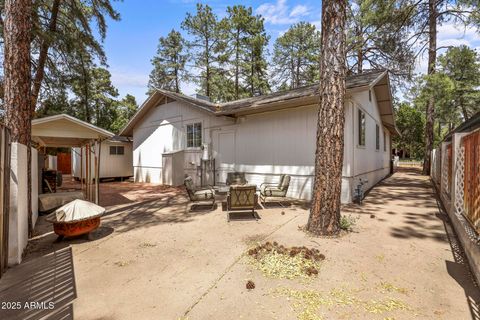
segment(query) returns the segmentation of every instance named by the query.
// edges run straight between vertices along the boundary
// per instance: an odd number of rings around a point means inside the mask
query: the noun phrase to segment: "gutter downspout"
[[[355,177],[355,142],[355,105],[353,101],[351,99],[350,101],[352,108],[351,107],[352,113],[352,163],[351,167],[352,183],[352,187]],[[351,200],[353,203],[354,199],[352,194]],[[352,188],[350,190],[352,193]]]

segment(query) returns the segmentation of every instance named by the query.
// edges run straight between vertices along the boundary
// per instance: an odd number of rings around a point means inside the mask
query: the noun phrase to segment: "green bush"
[[[342,215],[340,221],[340,228],[343,230],[348,231],[352,231],[354,226],[356,225],[358,219],[359,219],[358,217],[354,217],[351,215],[346,216]]]

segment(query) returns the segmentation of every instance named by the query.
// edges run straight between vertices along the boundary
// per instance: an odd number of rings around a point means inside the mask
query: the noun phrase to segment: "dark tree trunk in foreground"
[[[434,124],[435,101],[433,95],[428,98],[426,113],[425,140],[425,151],[423,169],[423,175],[430,175],[430,167],[432,150],[433,148],[434,134],[433,130]],[[428,62],[428,75],[433,75],[435,72],[437,43],[437,21],[438,13],[436,5],[437,1],[435,0],[429,0],[429,39]]]
[[[11,130],[11,136],[13,141],[27,146],[28,158],[28,165],[27,169],[28,179],[28,217],[29,233],[31,234],[33,228],[32,224],[31,207],[31,153],[30,149],[31,141],[31,103],[30,86],[31,80],[30,57],[31,7],[32,5],[31,0],[5,0],[5,7],[4,36],[4,84],[5,96],[4,100],[5,106],[5,123]]]
[[[322,20],[320,78],[320,100],[318,118],[315,163],[315,173],[312,204],[307,227],[309,232],[319,235],[333,235],[339,232],[340,212],[340,204],[344,143],[344,100],[346,88],[345,84],[346,68],[345,45],[346,39],[345,32],[346,10],[347,0],[323,0],[322,5]]]

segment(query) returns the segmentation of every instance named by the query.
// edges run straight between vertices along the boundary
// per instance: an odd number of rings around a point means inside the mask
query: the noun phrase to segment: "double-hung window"
[[[366,120],[365,113],[361,110],[359,108],[358,113],[358,135],[359,133],[358,140],[358,145],[361,146],[365,146],[366,132]]]
[[[187,135],[186,133],[187,144],[187,148],[196,148],[201,147],[202,141],[202,126],[201,122],[196,123],[188,124],[186,127]]]
[[[386,142],[387,137],[385,131],[383,133],[383,142],[384,150],[386,153],[387,149],[387,140]]]

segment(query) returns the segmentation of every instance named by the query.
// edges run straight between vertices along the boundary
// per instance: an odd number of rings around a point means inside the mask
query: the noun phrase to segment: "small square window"
[[[124,146],[110,146],[110,155],[124,155]]]
[[[366,121],[365,114],[362,110],[358,110],[358,135],[359,133],[358,141],[358,145],[361,146],[365,146],[365,141],[366,125]]]

